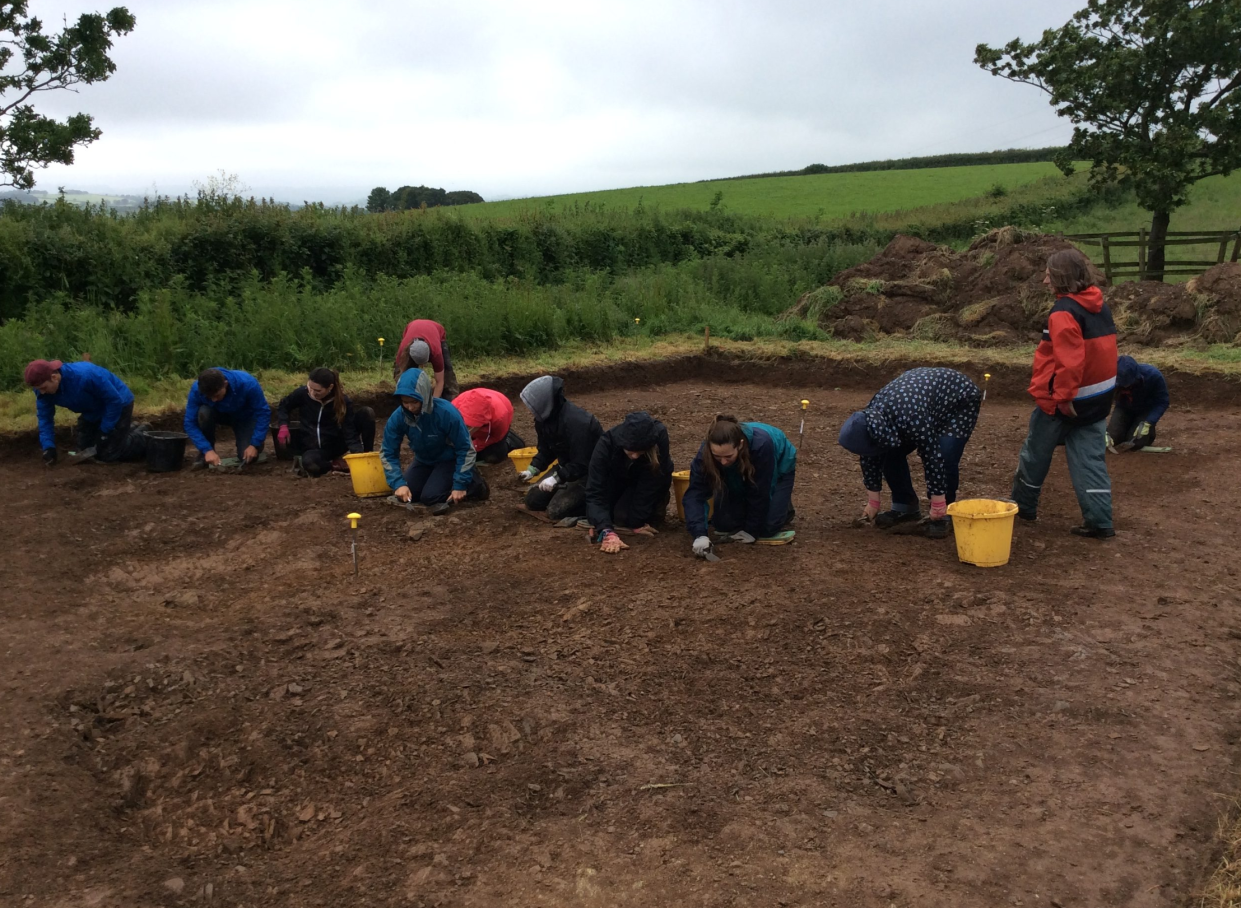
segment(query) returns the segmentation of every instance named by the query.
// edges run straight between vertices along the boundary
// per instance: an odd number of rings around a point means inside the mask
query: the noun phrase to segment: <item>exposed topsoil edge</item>
[[[848,361],[819,356],[787,356],[758,361],[729,351],[716,350],[652,361],[601,364],[557,371],[565,381],[569,395],[618,387],[642,388],[698,379],[715,383],[760,383],[793,389],[877,389],[907,369],[922,365],[938,365],[923,358],[895,359],[881,363]],[[1235,405],[1241,398],[1241,380],[1217,373],[1195,373],[1165,370],[1174,400],[1192,400],[1196,406]],[[1025,398],[1030,374],[1030,366],[987,361],[982,350],[972,365],[948,364],[969,376],[982,387],[984,373],[991,373],[987,395],[1004,399]],[[524,385],[543,372],[492,377],[483,374],[478,382],[465,384],[462,390],[485,385],[515,400]],[[356,404],[373,407],[382,419],[395,409],[391,384],[385,383],[373,388],[351,393]],[[0,456],[27,455],[37,444],[36,430],[0,436]],[[142,418],[159,429],[176,429],[182,421],[179,412]],[[65,444],[71,440],[72,423],[65,422],[58,426],[58,436]]]

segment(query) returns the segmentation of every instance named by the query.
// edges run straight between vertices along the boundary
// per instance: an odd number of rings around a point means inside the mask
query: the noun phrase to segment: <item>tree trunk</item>
[[[1165,265],[1165,241],[1170,220],[1170,212],[1165,210],[1153,212],[1148,242],[1148,249],[1146,275],[1146,280],[1163,281]]]

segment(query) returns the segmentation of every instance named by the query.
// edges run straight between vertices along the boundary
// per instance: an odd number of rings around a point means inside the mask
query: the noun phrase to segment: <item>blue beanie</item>
[[[882,453],[882,448],[874,443],[868,434],[864,410],[853,413],[843,424],[838,437],[838,443],[847,450],[860,456],[877,456]]]

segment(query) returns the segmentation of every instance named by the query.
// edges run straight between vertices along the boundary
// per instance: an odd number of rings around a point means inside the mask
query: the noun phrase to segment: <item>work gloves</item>
[[[290,429],[288,425],[281,425],[276,436],[278,442],[282,445],[288,445],[291,437]]]
[[[530,467],[525,470],[520,472],[518,475],[521,480],[528,483],[533,480],[537,473],[536,469],[534,467]]]
[[[692,549],[695,556],[701,557],[706,555],[711,548],[711,542],[708,536],[704,535],[695,538],[692,544]]]
[[[730,536],[733,541],[745,544],[750,544],[755,542],[757,539],[746,531],[738,531]]]
[[[603,535],[600,546],[602,552],[610,554],[616,554],[628,547],[614,530],[606,530]]]
[[[553,492],[559,482],[558,478],[554,473],[545,478],[539,483],[538,488],[544,492]]]
[[[1145,446],[1152,428],[1150,422],[1142,421],[1136,428],[1131,439],[1132,446],[1136,448]]]
[[[58,453],[56,447],[50,447],[42,451],[42,459],[45,465],[50,467],[56,463],[58,458]]]

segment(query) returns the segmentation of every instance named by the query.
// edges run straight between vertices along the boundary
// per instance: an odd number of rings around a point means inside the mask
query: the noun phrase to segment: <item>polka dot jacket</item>
[[[928,495],[945,494],[946,480],[940,440],[945,435],[964,440],[969,438],[975,427],[981,401],[981,392],[967,376],[953,369],[922,367],[907,371],[882,388],[871,400],[865,410],[868,434],[874,443],[889,449],[916,448],[923,463]],[[871,491],[880,491],[882,487],[882,467],[884,456],[860,457],[865,487]]]

